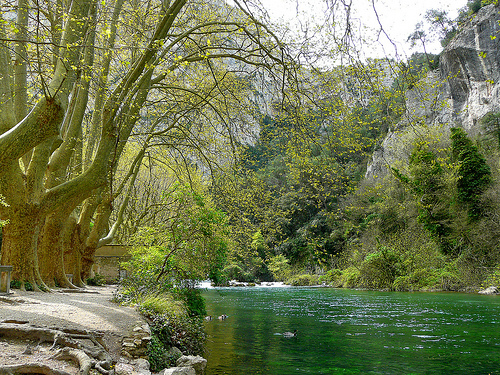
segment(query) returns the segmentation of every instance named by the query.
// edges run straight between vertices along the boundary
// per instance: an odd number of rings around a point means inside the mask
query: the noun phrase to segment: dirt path
[[[55,289],[53,293],[23,292],[19,290],[13,290],[13,294],[0,296],[0,322],[13,320],[20,321],[27,321],[31,325],[49,328],[55,327],[61,329],[73,329],[93,331],[100,331],[104,333],[104,340],[112,356],[117,357],[120,353],[122,338],[130,334],[132,329],[144,320],[133,307],[120,306],[112,301],[113,293],[116,289],[115,285],[102,287],[88,287],[84,293],[78,293]],[[0,346],[0,355],[3,350]]]

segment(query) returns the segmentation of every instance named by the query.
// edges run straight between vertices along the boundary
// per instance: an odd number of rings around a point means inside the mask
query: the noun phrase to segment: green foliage
[[[482,287],[486,288],[492,286],[500,287],[500,265],[498,265],[498,266],[492,269],[482,284]]]
[[[360,283],[361,279],[361,274],[359,269],[353,266],[350,266],[342,271],[342,275],[341,279],[342,283],[342,286],[348,288],[357,287],[361,285]]]
[[[164,293],[160,295],[148,295],[140,302],[139,307],[139,311],[144,315],[152,319],[156,316],[161,315],[168,314],[174,316],[180,316],[185,315],[186,309],[184,303],[181,301],[174,299],[172,295]]]
[[[345,245],[341,221],[337,216],[341,200],[351,192],[354,185],[363,178],[368,155],[373,149],[377,140],[384,135],[392,123],[398,121],[404,109],[401,91],[386,88],[383,83],[386,62],[370,61],[364,65],[354,66],[342,71],[327,72],[318,76],[318,82],[323,82],[320,96],[312,109],[297,108],[293,111],[280,113],[273,118],[265,117],[261,119],[260,136],[254,145],[241,145],[240,159],[231,174],[227,172],[214,180],[213,194],[219,208],[227,212],[231,226],[231,234],[235,246],[231,249],[225,274],[230,278],[248,279],[248,272],[258,280],[287,279],[287,269],[277,265],[275,257],[281,255],[288,260],[290,266],[305,269],[323,268],[342,252]],[[369,100],[356,100],[364,95],[365,90],[370,90]],[[343,86],[353,98],[343,101],[344,94]],[[371,81],[367,83],[362,77],[369,77]]]
[[[165,368],[174,367],[177,359],[174,355],[169,354],[169,349],[173,347],[179,348],[184,355],[202,355],[204,351],[204,344],[206,340],[206,336],[204,332],[202,319],[165,315],[154,316],[151,326],[151,340],[148,346],[148,361],[150,362],[152,371],[157,372]]]
[[[169,291],[176,285],[180,285],[187,280],[204,280],[211,276],[215,282],[219,282],[222,277],[222,269],[225,265],[228,242],[225,215],[220,211],[213,208],[210,201],[186,186],[175,185],[171,191],[165,193],[165,202],[171,204],[172,213],[170,220],[154,227],[142,227],[131,240],[133,247],[130,260],[121,265],[128,271],[126,278],[121,282],[122,294],[127,296],[131,301],[141,300],[144,296],[161,294]]]
[[[273,275],[276,281],[284,281],[289,277],[291,273],[291,269],[289,260],[283,254],[279,254],[270,258],[268,262],[268,268]]]
[[[397,254],[391,249],[384,246],[380,246],[378,251],[369,254],[362,263],[360,271],[361,277],[361,282],[364,286],[372,288],[385,288],[392,289],[395,278],[402,274],[401,260],[398,254]]]
[[[465,203],[468,207],[468,211],[469,217],[473,220],[478,220],[483,211],[481,205],[480,196],[492,182],[490,166],[489,168],[484,157],[462,129],[458,128],[451,128],[452,152],[454,159],[459,162],[457,188],[458,198],[459,202]]]
[[[173,286],[172,281],[166,278],[158,283],[158,277],[160,273],[160,268],[165,256],[165,252],[163,248],[159,246],[147,246],[143,247],[136,247],[131,250],[131,258],[126,262],[122,263],[122,267],[127,270],[127,277],[121,280],[120,297],[121,301],[127,301],[137,303],[141,301],[146,297],[150,295],[159,295],[167,293]],[[149,231],[140,233],[143,235],[152,233]]]
[[[167,356],[167,351],[157,335],[151,335],[151,339],[148,345],[147,353],[148,357],[148,361],[150,365],[151,370],[157,372],[163,369],[175,366],[174,359]]]
[[[154,318],[151,327],[152,334],[158,337],[165,347],[176,347],[181,350],[184,355],[202,355],[204,350],[204,345],[206,338],[204,331],[203,319],[180,316],[161,315]]]
[[[487,134],[493,135],[497,142],[497,147],[500,151],[500,113],[494,112],[490,112],[482,118],[480,122],[484,129]]]
[[[319,277],[318,275],[308,274],[301,274],[299,275],[295,275],[289,279],[286,280],[286,283],[293,286],[314,286],[319,284]]]
[[[88,285],[97,286],[101,286],[106,285],[106,280],[104,276],[100,274],[95,274],[94,277],[89,278],[88,277],[86,281]]]
[[[409,176],[405,176],[398,170],[393,168],[394,175],[415,197],[418,209],[418,221],[422,223],[424,227],[440,244],[444,253],[450,253],[449,237],[453,231],[450,225],[451,216],[450,209],[451,199],[448,189],[450,177],[446,172],[446,168],[442,165],[437,156],[428,143],[420,143],[415,146],[409,158],[409,167],[408,165]]]
[[[21,289],[21,287],[22,283],[18,280],[11,280],[10,287],[10,288],[17,289]],[[26,282],[25,281],[24,286],[27,291],[32,291],[34,290],[32,285],[30,282]]]
[[[324,275],[320,275],[318,281],[321,283],[325,283],[325,284],[337,287],[337,286],[341,286],[342,271],[339,269],[335,268],[335,269],[328,270]]]
[[[188,316],[193,317],[203,317],[207,315],[205,301],[201,294],[200,289],[191,287],[185,287],[183,288],[176,288],[174,292],[177,297],[184,302],[188,312]]]

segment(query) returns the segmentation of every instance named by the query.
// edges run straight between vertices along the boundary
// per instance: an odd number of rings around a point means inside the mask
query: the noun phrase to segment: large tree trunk
[[[2,251],[0,263],[4,265],[13,265],[12,279],[22,282],[21,288],[25,288],[24,283],[29,282],[38,291],[37,285],[40,281],[37,275],[37,269],[36,246],[38,235],[40,222],[40,218],[36,208],[28,205],[11,212],[9,224],[3,228],[2,239],[2,249],[8,249],[8,251]]]
[[[66,270],[64,262],[64,249],[63,245],[64,235],[67,231],[67,226],[69,222],[68,218],[69,214],[65,211],[56,211],[47,216],[46,220],[40,235],[40,239],[38,245],[38,253],[40,274],[45,283],[50,287],[57,285],[68,288],[74,287],[66,275]]]

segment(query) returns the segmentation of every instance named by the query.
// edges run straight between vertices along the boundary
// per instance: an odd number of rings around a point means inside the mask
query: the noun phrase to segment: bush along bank
[[[193,367],[197,374],[202,374],[206,366],[206,360],[202,358],[206,336],[203,323],[203,317],[206,313],[204,301],[198,289],[190,288],[179,288],[159,294],[141,294],[140,297],[127,288],[122,286],[115,296],[116,302],[137,305],[140,312],[149,323],[148,332],[150,339],[143,352],[137,351],[133,354],[147,357],[152,372],[159,372],[164,369],[170,369],[174,367]],[[135,330],[139,331],[140,327]]]
[[[325,286],[341,288],[355,288],[392,291],[434,291],[477,292],[484,294],[497,294],[500,286],[500,266],[481,271],[482,279],[471,283],[471,274],[475,270],[466,267],[466,262],[462,257],[450,262],[436,260],[437,264],[417,267],[412,266],[412,261],[405,256],[392,249],[383,246],[378,250],[368,254],[358,264],[352,263],[343,269],[335,268],[320,274],[303,272],[298,271],[284,280],[285,284],[293,286]]]

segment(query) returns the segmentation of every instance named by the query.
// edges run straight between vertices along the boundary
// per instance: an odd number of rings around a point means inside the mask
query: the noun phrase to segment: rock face
[[[500,112],[500,6],[490,5],[480,9],[463,28],[444,50],[440,56],[439,70],[432,72],[413,89],[406,93],[407,111],[401,122],[391,129],[380,147],[374,152],[366,173],[366,178],[381,177],[388,173],[387,165],[398,159],[397,150],[401,150],[404,140],[404,130],[411,124],[423,123],[433,126],[443,125],[448,128],[461,124],[469,134],[474,135],[482,132],[479,122],[488,112]]]
[[[499,111],[500,69],[500,37],[499,32],[500,8],[494,5],[490,5],[480,9],[479,11],[451,42],[443,52],[440,59],[440,68],[441,78],[446,80],[446,96],[449,102],[452,115],[456,120],[460,121],[467,130],[473,130],[478,120],[490,111]]]

